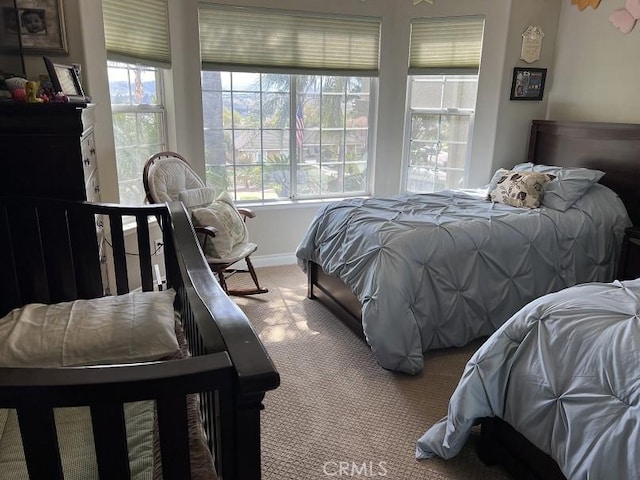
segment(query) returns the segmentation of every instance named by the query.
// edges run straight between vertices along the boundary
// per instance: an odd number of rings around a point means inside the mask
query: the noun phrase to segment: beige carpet
[[[233,297],[251,320],[281,374],[281,387],[267,394],[262,418],[263,478],[267,480],[341,478],[438,479],[509,479],[499,467],[488,468],[479,461],[474,450],[477,434],[473,435],[461,454],[449,461],[437,459],[417,461],[414,456],[415,442],[427,428],[446,414],[448,401],[466,362],[478,346],[479,342],[464,348],[439,351],[426,355],[424,372],[416,377],[386,371],[378,365],[367,346],[318,302],[306,298],[306,276],[297,266],[258,268],[259,281],[271,291],[267,294],[248,298]],[[231,279],[230,284],[244,283],[242,275]]]

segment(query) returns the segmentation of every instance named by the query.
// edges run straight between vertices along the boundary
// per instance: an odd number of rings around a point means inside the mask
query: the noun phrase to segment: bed
[[[473,339],[489,335],[525,304],[541,295],[579,283],[613,281],[625,228],[639,220],[639,195],[633,179],[640,173],[637,158],[640,148],[640,125],[575,122],[533,121],[527,163],[599,170],[606,173],[581,199],[564,212],[548,208],[522,209],[490,203],[461,190],[418,196],[399,196],[383,199],[349,199],[327,205],[320,210],[297,250],[298,262],[308,274],[309,298],[318,298],[368,342],[379,364],[384,368],[414,374],[422,370],[424,352],[431,349],[464,345]]]
[[[506,457],[486,444],[497,429],[518,431],[519,438],[512,435],[511,447],[524,459],[534,463],[537,471],[533,478],[605,479],[630,480],[638,478],[640,463],[637,453],[640,447],[640,374],[637,367],[640,333],[638,314],[640,310],[640,279],[620,282],[583,284],[541,297],[519,311],[482,345],[469,361],[449,403],[448,415],[428,430],[417,442],[416,457],[422,459],[438,456],[449,459],[459,452],[474,428],[484,418],[496,417],[505,421],[500,424],[482,424],[481,457],[490,462],[500,462]],[[525,453],[529,443],[538,447],[537,456]],[[519,470],[514,470],[515,478],[532,478]]]
[[[279,374],[246,317],[219,287],[200,250],[189,217],[180,203],[136,207],[45,199],[0,197],[0,335],[4,339],[0,347],[0,478],[59,479],[217,479],[261,479],[260,440],[260,413],[266,392],[279,386]],[[155,220],[162,228],[164,256],[156,256],[150,245],[149,226]],[[111,295],[104,295],[108,279],[103,275],[101,246],[106,248],[115,273]],[[134,244],[125,241],[124,217],[134,217],[137,227]],[[64,328],[49,329],[52,317],[65,319]],[[164,334],[155,327],[161,318],[165,329]]]

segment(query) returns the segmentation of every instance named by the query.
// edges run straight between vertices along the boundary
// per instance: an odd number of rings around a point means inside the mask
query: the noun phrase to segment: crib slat
[[[143,291],[149,291],[153,290],[153,280],[151,260],[150,240],[148,222],[148,217],[145,215],[136,215],[137,227],[138,249],[141,280]]]
[[[30,480],[63,480],[63,474],[54,417],[52,408],[43,408],[36,405],[17,407],[17,412],[25,457]]]
[[[91,406],[91,414],[94,436],[94,440],[99,473],[99,478],[103,480],[114,479],[130,479],[130,473],[124,412],[122,404],[102,404]]]
[[[112,240],[113,256],[115,272],[117,292],[119,294],[124,294],[129,292],[125,249],[122,216],[114,214],[109,215],[111,234]]]
[[[158,423],[160,439],[163,479],[191,479],[189,452],[187,406],[186,397],[181,397],[172,397],[157,399],[157,405]]]
[[[0,263],[3,267],[0,270],[0,291],[4,293],[0,297],[0,316],[4,316],[7,312],[16,307],[22,305],[21,294],[19,290],[17,281],[15,261],[12,246],[9,240],[10,236],[10,229],[8,221],[8,213],[5,207],[0,205]]]
[[[67,213],[67,217],[74,262],[74,269],[76,277],[76,284],[78,291],[78,298],[95,298],[103,295],[103,289],[98,248],[98,243],[94,213],[86,209],[69,209]]]

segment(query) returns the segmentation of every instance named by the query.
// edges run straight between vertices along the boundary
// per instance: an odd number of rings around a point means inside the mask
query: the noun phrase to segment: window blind
[[[235,8],[200,1],[198,5],[199,15],[201,56],[204,70],[233,70],[307,72],[317,72],[374,76],[378,75],[380,28],[380,19],[365,17],[323,16],[255,8]]]
[[[413,19],[411,23],[411,34],[409,74],[474,74],[478,72],[481,58],[484,17],[456,17],[454,18],[431,18]]]
[[[138,0],[134,2],[127,0],[103,0],[103,14],[107,55],[109,60],[137,63],[160,67],[169,67],[171,63],[167,6],[167,0]]]

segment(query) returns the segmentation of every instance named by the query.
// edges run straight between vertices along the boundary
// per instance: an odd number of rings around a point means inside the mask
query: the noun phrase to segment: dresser
[[[90,104],[52,104],[0,103],[0,157],[2,161],[2,190],[5,195],[29,196],[77,200],[100,201],[100,192],[94,135],[94,106]]]
[[[97,164],[94,130],[95,121],[94,104],[52,104],[0,103],[0,175],[1,195],[39,197],[96,202],[100,202],[100,185]],[[103,279],[106,294],[109,290],[105,238],[101,216],[96,216],[94,224],[86,225],[88,238],[95,236],[98,248],[97,254],[100,264],[91,266]]]

